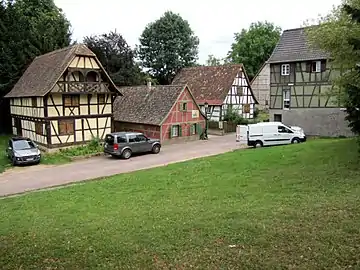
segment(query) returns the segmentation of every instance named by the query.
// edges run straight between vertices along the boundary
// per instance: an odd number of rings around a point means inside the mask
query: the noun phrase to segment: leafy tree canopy
[[[311,45],[324,50],[331,54],[332,66],[346,70],[340,77],[333,81],[335,87],[335,91],[340,94],[339,97],[346,109],[347,113],[347,119],[350,123],[350,126],[355,133],[360,134],[360,70],[359,66],[360,60],[360,0],[344,0],[341,5],[333,9],[333,11],[325,17],[320,19],[318,26],[309,27],[307,31],[309,40]]]
[[[242,29],[240,33],[235,33],[235,40],[231,47],[227,57],[227,62],[239,64],[243,64],[247,71],[249,78],[251,79],[254,77],[265,61],[267,61],[279,40],[281,32],[281,28],[276,26],[272,23],[266,22],[260,22],[252,23],[248,29]]]
[[[181,68],[194,65],[198,56],[198,49],[199,39],[194,34],[188,22],[181,17],[181,16],[170,11],[166,11],[162,17],[146,26],[140,38],[140,44],[138,47],[138,55],[142,63],[143,67],[149,69],[149,73],[161,84],[166,84],[170,83],[175,75]]]
[[[114,82],[116,84],[122,86],[143,84],[145,80],[144,74],[142,74],[140,67],[135,61],[135,53],[127,43],[121,34],[114,32],[106,33],[99,36],[84,37],[84,42],[97,56],[99,60]]]
[[[0,38],[0,113],[0,133],[7,124],[5,120],[9,121],[9,107],[7,102],[2,97],[9,92],[21,76],[27,67],[35,57],[69,45],[71,40],[70,24],[60,9],[56,7],[53,0],[19,0],[13,1],[0,1],[0,29],[1,33]]]
[[[216,66],[221,65],[223,64],[223,60],[215,57],[216,56],[210,55],[209,55],[207,60],[206,61],[206,66]]]

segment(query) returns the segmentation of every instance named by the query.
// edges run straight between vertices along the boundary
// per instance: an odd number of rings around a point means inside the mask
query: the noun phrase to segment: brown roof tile
[[[78,44],[67,47],[36,57],[26,70],[22,76],[18,81],[13,88],[5,97],[15,97],[38,96],[43,96],[48,93],[66,69],[76,55],[89,56],[97,57],[94,53],[83,44]]]
[[[158,85],[149,87],[145,85],[143,86],[122,87],[118,88],[123,95],[116,98],[114,104],[114,120],[117,121],[147,124],[160,125],[168,114],[182,92],[186,86],[184,85]]]
[[[185,68],[181,69],[176,75],[172,83],[175,84],[187,84],[190,88],[194,96],[198,103],[206,101],[210,104],[222,104],[232,85],[235,78],[240,71],[244,72],[250,88],[250,84],[244,68],[242,64],[228,64],[230,65],[208,66],[204,66]]]

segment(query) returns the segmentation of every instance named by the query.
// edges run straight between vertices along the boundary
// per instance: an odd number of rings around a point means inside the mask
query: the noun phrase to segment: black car
[[[13,138],[9,139],[7,151],[6,151],[8,158],[9,158],[13,165],[26,164],[37,164],[40,162],[41,158],[41,153],[36,143],[31,140],[31,139],[24,137],[11,137]]]

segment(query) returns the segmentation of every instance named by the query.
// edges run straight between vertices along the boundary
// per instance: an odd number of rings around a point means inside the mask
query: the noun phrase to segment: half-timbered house
[[[251,84],[251,88],[258,102],[257,108],[261,109],[268,109],[269,107],[270,93],[270,67],[268,63],[264,63],[261,67],[257,74],[255,75],[250,84]]]
[[[196,102],[189,88],[185,85],[162,85],[152,86],[149,84],[144,86],[122,87],[120,89],[124,96],[117,97],[114,103],[114,123],[115,131],[129,131],[142,132],[148,137],[160,139],[163,144],[167,143],[199,139],[205,128],[205,117]]]
[[[51,52],[35,58],[11,91],[5,96],[10,99],[13,134],[29,137],[38,143],[40,147],[47,149],[70,146],[76,144],[83,144],[89,141],[94,137],[102,139],[106,133],[111,132],[112,120],[112,105],[115,95],[121,95],[93,52],[84,45],[79,44]]]
[[[253,118],[254,114],[255,106],[258,103],[253,93],[245,70],[243,65],[220,65],[218,66],[202,66],[186,68],[181,69],[176,75],[172,83],[175,84],[187,84],[190,88],[197,102],[200,106],[203,112],[205,113],[204,104],[208,102],[208,119],[212,121],[222,121],[229,108],[245,118]]]
[[[278,43],[268,61],[270,68],[270,121],[280,121],[288,125],[301,126],[307,135],[332,136],[351,136],[352,134],[345,119],[345,113],[341,106],[340,102],[336,95],[331,91],[333,87],[332,81],[340,75],[342,70],[332,64],[330,55],[323,51],[310,46],[306,34],[306,28],[298,28],[284,31]]]

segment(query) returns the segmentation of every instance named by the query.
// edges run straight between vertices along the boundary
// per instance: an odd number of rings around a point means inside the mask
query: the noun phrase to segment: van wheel
[[[160,146],[158,145],[154,145],[152,148],[152,153],[157,154],[160,152]]]
[[[256,141],[254,147],[257,148],[261,148],[263,145],[264,144],[260,141]]]
[[[125,149],[122,153],[122,155],[121,156],[125,159],[129,159],[131,157],[132,153],[133,152],[129,149]]]
[[[299,138],[293,138],[291,142],[292,144],[296,144],[301,142],[300,141]]]

